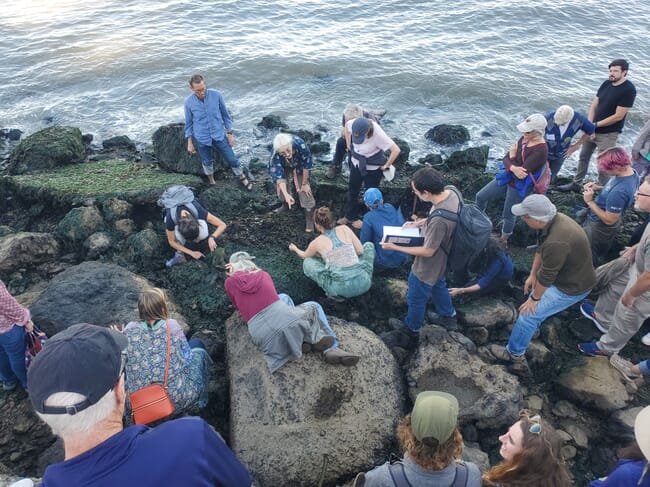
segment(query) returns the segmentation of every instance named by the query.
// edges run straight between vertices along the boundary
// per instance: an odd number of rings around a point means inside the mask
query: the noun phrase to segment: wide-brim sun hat
[[[634,429],[635,438],[640,449],[645,456],[646,460],[650,461],[650,406],[647,406],[638,414],[635,420]]]

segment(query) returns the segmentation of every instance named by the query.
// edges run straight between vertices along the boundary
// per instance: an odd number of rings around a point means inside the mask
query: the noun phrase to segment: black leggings
[[[377,169],[378,170],[367,171],[366,175],[362,176],[358,168],[353,165],[350,169],[347,209],[345,215],[348,220],[353,221],[359,218],[359,193],[363,183],[366,189],[374,187],[379,187],[383,174],[381,170]]]

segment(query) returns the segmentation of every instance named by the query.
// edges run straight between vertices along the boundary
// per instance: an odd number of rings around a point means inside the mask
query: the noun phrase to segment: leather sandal
[[[252,192],[253,190],[253,185],[243,173],[239,178],[239,180],[242,185],[248,192]]]

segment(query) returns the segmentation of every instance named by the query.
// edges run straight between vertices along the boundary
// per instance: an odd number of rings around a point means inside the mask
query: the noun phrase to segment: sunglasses
[[[537,434],[537,435],[541,434],[542,429],[541,420],[541,415],[537,414],[533,416],[529,416],[527,411],[524,410],[520,413],[520,417],[528,419],[528,421],[532,423],[529,428],[529,432],[533,434]]]

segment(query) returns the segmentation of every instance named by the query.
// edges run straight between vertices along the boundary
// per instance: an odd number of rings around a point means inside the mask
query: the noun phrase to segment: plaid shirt
[[[19,304],[9,293],[3,282],[0,280],[0,334],[7,332],[16,324],[23,326],[30,320],[30,315],[29,310]]]

